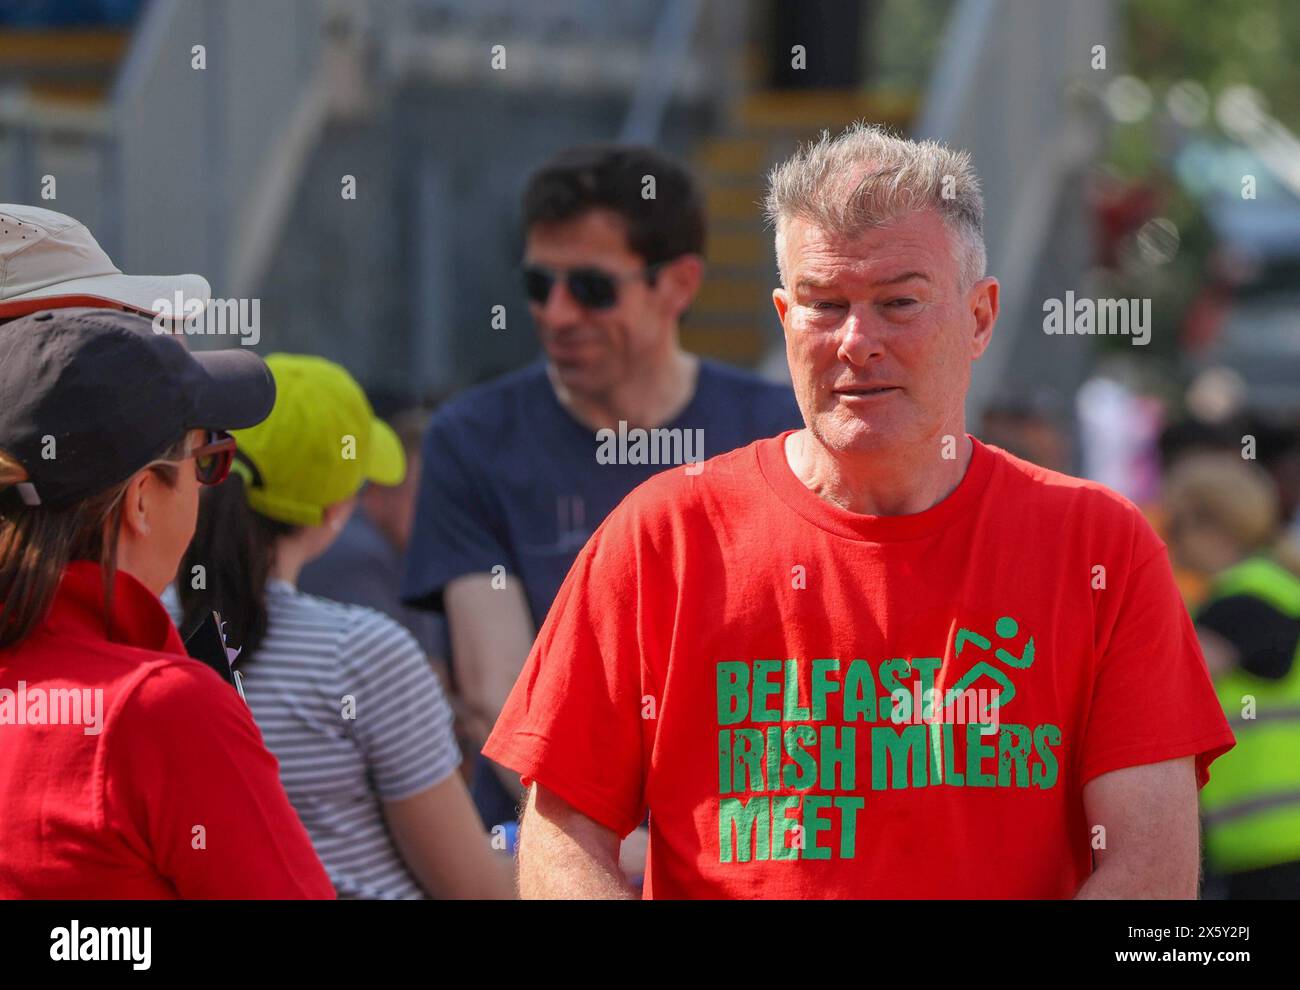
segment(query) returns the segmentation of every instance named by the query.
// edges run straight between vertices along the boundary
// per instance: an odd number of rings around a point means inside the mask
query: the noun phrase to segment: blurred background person
[[[413,608],[401,602],[400,593],[405,554],[410,540],[421,468],[420,444],[431,415],[429,410],[408,398],[382,395],[372,401],[376,414],[390,426],[403,448],[407,469],[400,483],[391,486],[368,481],[357,495],[357,506],[336,539],[320,557],[304,565],[297,584],[303,592],[336,601],[368,607],[381,612],[403,625],[416,639],[432,664],[457,715],[457,737],[462,746],[472,746],[473,740],[464,733],[459,695],[447,662],[449,651],[445,620],[441,614]],[[468,777],[471,764],[463,764],[461,772]]]
[[[112,311],[75,308],[41,312],[0,326],[0,806],[0,898],[126,899],[215,898],[332,898],[334,891],[278,778],[276,764],[238,693],[187,653],[158,596],[173,577],[194,529],[200,486],[219,485],[229,467],[235,443],[223,430],[254,426],[271,411],[275,387],[261,360],[248,352],[191,355],[174,340],[155,336],[148,319]]]
[[[1055,471],[1069,473],[1072,465],[1069,439],[1061,428],[1059,404],[1049,392],[1036,391],[1017,399],[995,400],[985,407],[978,435],[986,442],[1002,448],[1020,458]]]
[[[404,557],[411,535],[420,470],[420,442],[429,420],[429,413],[419,406],[403,404],[383,411],[376,405],[375,414],[389,426],[401,445],[407,467],[399,484],[382,484],[369,480],[358,493],[356,507],[336,539],[320,557],[304,566],[298,586],[306,593],[375,609],[398,621],[412,633],[428,655],[441,661],[444,657],[440,616],[404,605],[398,597]]]
[[[1293,422],[1266,421],[1254,423],[1249,431],[1258,437],[1258,445],[1262,452],[1258,462],[1269,474],[1277,491],[1279,517],[1287,547],[1300,547],[1300,418]]]
[[[546,360],[465,393],[441,408],[425,438],[423,476],[403,593],[407,602],[447,612],[455,666],[480,742],[499,714],[563,579],[590,534],[626,494],[648,477],[668,467],[653,440],[654,457],[601,456],[602,437],[655,428],[676,431],[678,458],[703,459],[800,424],[791,392],[682,349],[678,322],[701,289],[706,216],[694,178],[675,161],[647,148],[596,144],[567,150],[540,167],[524,192],[523,221],[526,237],[522,273]],[[521,792],[518,776],[483,759],[473,781],[476,803],[488,823],[514,821]],[[654,182],[654,198],[646,198],[647,180]]]
[[[1241,460],[1242,437],[1249,429],[1238,396],[1210,408],[1193,400],[1187,403],[1188,409],[1184,415],[1164,425],[1160,431],[1155,449],[1161,484],[1187,460],[1202,459],[1211,454],[1210,463],[1223,463],[1225,458]],[[1172,554],[1171,558],[1176,580],[1189,610],[1194,613],[1205,601],[1210,592],[1210,583],[1217,571],[1191,555]],[[1156,529],[1171,547],[1174,541],[1170,531],[1170,500],[1164,491],[1142,506]],[[1193,398],[1198,392],[1194,381],[1187,391]]]
[[[195,538],[185,557],[173,604],[187,630],[213,609],[220,612],[240,653],[245,695],[270,748],[279,757],[282,780],[341,898],[508,897],[514,892],[509,859],[493,851],[457,769],[460,757],[452,730],[452,714],[424,651],[400,624],[378,611],[306,595],[295,586],[303,565],[325,551],[345,525],[364,481],[399,486],[406,468],[399,439],[372,411],[361,389],[342,367],[315,357],[273,354],[267,361],[278,387],[275,408],[261,425],[235,434],[240,444],[231,481],[203,498]]]
[[[1237,738],[1237,746],[1225,755],[1201,794],[1206,862],[1217,890],[1228,898],[1300,898],[1300,661],[1300,552],[1281,533],[1277,489],[1266,471],[1232,453],[1198,453],[1187,456],[1170,472],[1165,493],[1169,545],[1175,560],[1207,577],[1209,593],[1195,614],[1197,632],[1221,702]]]

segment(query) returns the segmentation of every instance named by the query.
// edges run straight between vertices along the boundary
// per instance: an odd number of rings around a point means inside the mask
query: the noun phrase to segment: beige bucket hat
[[[202,276],[191,274],[163,276],[126,276],[115,266],[84,224],[64,214],[26,205],[0,203],[0,319],[9,319],[45,309],[76,307],[118,307],[147,315],[175,311],[175,293],[180,292],[184,300],[198,299],[205,307],[211,298],[209,283]],[[156,305],[164,300],[172,309],[166,310]]]

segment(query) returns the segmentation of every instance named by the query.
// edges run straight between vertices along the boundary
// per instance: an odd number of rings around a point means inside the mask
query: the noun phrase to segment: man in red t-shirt
[[[858,126],[804,149],[774,172],[768,199],[783,284],[772,296],[784,327],[794,387],[807,426],[709,460],[698,474],[670,470],[637,488],[597,530],[568,574],[484,753],[520,773],[530,788],[521,831],[520,878],[524,896],[631,896],[617,869],[619,842],[649,813],[648,897],[1195,897],[1198,877],[1197,789],[1232,742],[1162,544],[1133,504],[1098,485],[1030,465],[965,433],[964,404],[973,363],[987,347],[998,312],[998,282],[984,275],[981,197],[967,156]]]

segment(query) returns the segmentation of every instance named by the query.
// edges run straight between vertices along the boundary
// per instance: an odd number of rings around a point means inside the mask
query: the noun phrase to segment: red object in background
[[[1229,294],[1222,286],[1210,284],[1201,289],[1190,304],[1181,329],[1181,342],[1189,353],[1196,354],[1205,350],[1217,339],[1223,327],[1228,310]]]
[[[1160,191],[1155,185],[1145,182],[1128,182],[1107,176],[1098,184],[1093,199],[1098,232],[1097,259],[1100,264],[1112,268],[1118,267],[1119,248],[1125,238],[1156,214],[1160,201]]]

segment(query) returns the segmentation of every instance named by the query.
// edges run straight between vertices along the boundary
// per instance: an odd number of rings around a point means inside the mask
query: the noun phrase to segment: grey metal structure
[[[915,136],[937,139],[970,151],[984,191],[989,270],[1001,283],[1001,315],[990,347],[977,365],[967,406],[975,414],[1000,394],[1045,384],[1071,396],[1090,364],[1092,343],[1089,337],[1047,337],[1042,331],[1042,302],[1070,290],[1085,293],[1092,250],[1090,220],[1085,212],[1082,182],[1085,169],[1100,156],[1102,132],[1090,100],[1071,99],[1072,94],[1101,86],[1119,70],[1114,4],[1109,0],[957,0]],[[1108,70],[1093,70],[1091,64],[1095,45],[1105,46]]]
[[[107,108],[59,117],[16,96],[0,97],[0,174],[4,198],[39,203],[41,176],[58,176],[58,199],[43,204],[84,219],[125,271],[197,271],[208,277],[217,296],[261,299],[262,349],[305,349],[341,359],[372,385],[440,391],[514,364],[534,346],[517,281],[516,200],[528,168],[566,143],[624,134],[679,147],[701,128],[733,88],[725,52],[740,42],[743,7],[720,0],[654,0],[624,5],[591,0],[275,0],[153,0],[145,9]],[[508,330],[490,331],[491,306],[508,306]],[[342,198],[344,176],[355,178],[356,200]]]
[[[601,137],[643,140],[681,151],[716,128],[739,86],[734,74],[749,5],[725,0],[546,0],[155,0],[147,6],[106,109],[59,116],[0,93],[0,179],[4,198],[39,203],[41,176],[58,176],[58,199],[45,205],[83,218],[126,271],[197,271],[208,277],[217,296],[261,299],[262,350],[309,350],[344,361],[368,384],[402,390],[443,391],[515,365],[536,347],[518,282],[518,196],[530,168],[565,144]],[[971,150],[985,187],[991,268],[1004,282],[1003,317],[992,347],[978,367],[971,403],[977,408],[1002,384],[1054,374],[1067,389],[1080,370],[1061,360],[1060,338],[1046,351],[1034,300],[1079,285],[1088,258],[1078,178],[1096,151],[1096,134],[1085,114],[1062,99],[1071,78],[1086,73],[1092,44],[1113,45],[1112,0],[957,0],[917,131]],[[507,329],[492,329],[492,306],[506,306]],[[344,177],[355,179],[356,199],[343,199]]]

